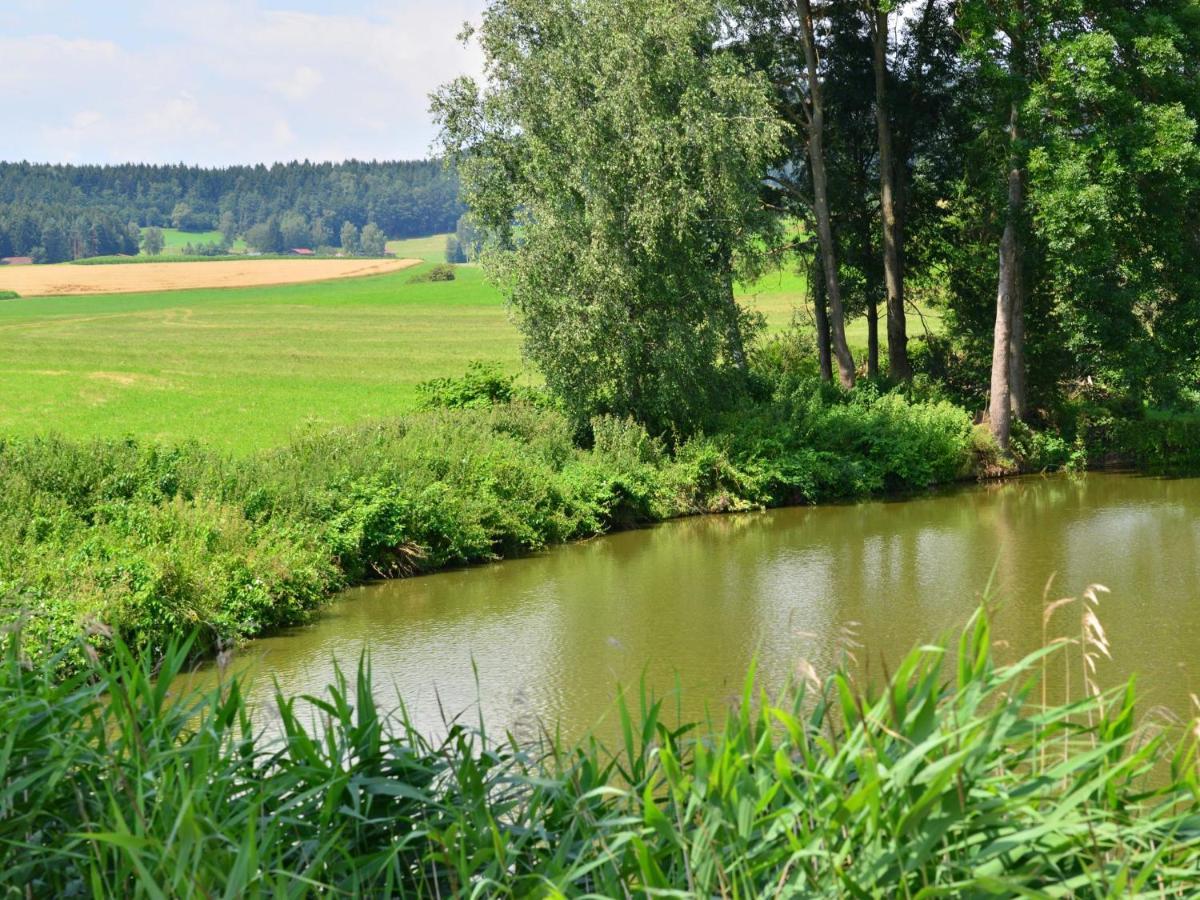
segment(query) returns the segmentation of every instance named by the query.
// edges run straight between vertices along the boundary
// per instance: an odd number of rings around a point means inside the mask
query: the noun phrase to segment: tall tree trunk
[[[726,341],[728,353],[735,367],[743,376],[749,373],[749,367],[741,327],[741,310],[735,298],[732,272],[726,272],[725,281],[725,289],[727,308]]]
[[[827,306],[826,285],[820,256],[817,255],[810,270],[812,274],[810,280],[816,326],[819,363],[822,380],[832,382],[832,357],[830,345],[830,333]]]
[[[1011,409],[1015,419],[1023,422],[1029,419],[1026,377],[1024,308],[1027,289],[1027,282],[1024,261],[1023,245],[1018,234],[1016,249],[1016,287],[1013,300],[1012,323],[1010,334],[1010,372],[1009,376]]]
[[[879,153],[881,213],[883,234],[885,285],[887,292],[887,329],[889,373],[894,379],[907,380],[913,375],[907,349],[904,283],[896,202],[896,177],[887,87],[888,14],[878,1],[874,2],[874,68],[876,95],[876,113]]]
[[[867,374],[870,379],[878,379],[879,371],[879,330],[878,325],[879,321],[878,302],[872,295],[867,313],[868,335],[868,347]]]
[[[833,350],[837,360],[839,379],[844,388],[853,387],[855,379],[855,364],[846,339],[844,306],[841,292],[828,196],[828,183],[823,150],[824,113],[810,0],[799,0],[802,19],[802,32],[809,90],[808,131],[808,152],[814,188],[814,211],[817,222],[829,307],[829,321]]]
[[[1008,451],[1011,432],[1012,412],[1012,386],[1011,382],[1013,343],[1014,308],[1019,294],[1019,273],[1018,224],[1023,198],[1023,180],[1015,148],[1018,136],[1018,114],[1015,102],[1010,113],[1010,138],[1013,148],[1008,176],[1008,202],[1005,227],[1000,244],[996,317],[995,322],[989,408],[992,434],[1002,450]]]

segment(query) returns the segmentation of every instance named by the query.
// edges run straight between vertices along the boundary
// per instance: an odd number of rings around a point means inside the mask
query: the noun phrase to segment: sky
[[[428,157],[436,132],[428,113],[428,92],[459,74],[479,74],[479,50],[465,47],[456,39],[465,22],[479,19],[485,0],[35,0],[0,0],[0,160],[73,163],[180,162],[209,166],[293,160],[415,159]]]

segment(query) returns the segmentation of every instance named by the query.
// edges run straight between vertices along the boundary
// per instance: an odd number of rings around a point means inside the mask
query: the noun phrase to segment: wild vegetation
[[[0,622],[12,636],[0,679],[0,877],[14,894],[185,895],[633,896],[1192,896],[1200,867],[1200,731],[1168,737],[1136,721],[1133,688],[1105,694],[1095,667],[1110,650],[1092,591],[1074,605],[1079,631],[1049,639],[1063,600],[1041,610],[1046,647],[1014,665],[998,664],[982,612],[957,643],[923,646],[881,684],[799,667],[800,683],[776,699],[747,689],[720,726],[671,725],[645,690],[618,748],[493,740],[454,721],[441,742],[377,707],[368,665],[305,706],[280,691],[277,737],[257,732],[236,680],[207,696],[176,696],[170,682],[196,654],[227,656],[244,639],[305,620],[332,593],[353,583],[481,562],[675,516],[918,490],[957,479],[1122,460],[1148,468],[1200,465],[1200,140],[1200,8],[1195,0],[815,2],[808,0],[490,0],[478,31],[485,76],[446,84],[432,100],[448,165],[345,163],[227,169],[0,165],[0,250],[47,260],[165,249],[164,227],[221,234],[193,252],[308,246],[378,256],[390,235],[442,232],[425,250],[450,257],[407,276],[257,291],[2,303],[0,369],[7,421],[0,442]],[[806,287],[811,315],[773,333],[743,298],[770,276]],[[1050,660],[1080,672],[1083,696],[1046,702]],[[516,378],[517,336],[503,328],[502,299],[511,305],[533,377]],[[909,313],[933,308],[941,327],[910,339]],[[137,371],[105,369],[116,346]],[[311,424],[296,434],[296,397]]]
[[[340,678],[319,698],[277,697],[278,731],[256,731],[237,680],[202,695],[174,693],[168,687],[188,656],[187,644],[174,644],[153,661],[123,648],[60,681],[58,659],[29,668],[13,636],[0,675],[0,718],[8,724],[0,767],[0,876],[11,893],[176,896],[322,896],[329,892],[377,896],[621,896],[664,892],[687,896],[1191,896],[1200,862],[1200,773],[1195,736],[1152,730],[1136,722],[1133,685],[1111,694],[1095,691],[1084,662],[1085,694],[1056,706],[1038,694],[1046,665],[1078,666],[1105,646],[1103,631],[1085,597],[1082,641],[1054,644],[1009,666],[996,662],[986,614],[978,614],[955,645],[940,642],[909,654],[886,684],[865,688],[844,672],[807,676],[779,697],[757,692],[751,675],[739,703],[722,720],[699,727],[671,721],[669,705],[643,691],[633,711],[621,702],[622,743],[520,746],[453,721],[441,740],[421,734],[377,705],[368,660],[353,680]]]

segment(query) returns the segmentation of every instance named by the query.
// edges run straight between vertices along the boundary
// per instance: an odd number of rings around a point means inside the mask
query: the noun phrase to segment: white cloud
[[[324,76],[314,68],[305,65],[295,68],[287,79],[278,79],[271,83],[272,88],[287,99],[296,102],[302,101],[311,96],[316,89],[325,81]]]
[[[136,36],[115,32],[72,36],[53,34],[0,37],[0,94],[6,107],[6,126],[0,130],[0,159],[109,162],[131,160],[223,164],[284,159],[411,158],[426,155],[434,134],[427,112],[429,91],[460,73],[479,71],[477,51],[463,48],[455,38],[464,20],[478,16],[483,0],[451,0],[439,4],[388,3],[364,12],[327,14],[262,8],[260,0],[251,3],[214,0],[204,4],[148,4],[145,10],[146,32]]]

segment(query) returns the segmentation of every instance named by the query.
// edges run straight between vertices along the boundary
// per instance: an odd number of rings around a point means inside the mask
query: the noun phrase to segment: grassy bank
[[[804,378],[780,380],[770,398],[737,411],[711,435],[694,437],[670,451],[631,421],[596,419],[592,447],[580,449],[565,418],[552,409],[519,400],[492,405],[490,398],[514,391],[511,381],[483,372],[468,379],[438,383],[430,402],[480,408],[441,408],[351,429],[313,433],[275,451],[236,457],[194,444],[168,446],[130,440],[83,443],[51,438],[0,440],[0,617],[11,622],[27,616],[26,633],[41,655],[69,645],[88,623],[98,623],[136,647],[158,648],[198,629],[202,651],[304,620],[333,591],[368,578],[400,576],[514,555],[619,528],[685,515],[919,489],[968,474],[975,460],[975,434],[965,414],[946,403],[921,403],[864,390],[849,396]]]
[[[1039,701],[1039,675],[1049,665],[1082,666],[1082,652],[1097,653],[1094,634],[1082,647],[1058,643],[1013,665],[999,665],[991,652],[987,617],[980,614],[955,645],[928,646],[909,655],[883,689],[865,689],[843,674],[809,675],[797,688],[774,698],[756,693],[751,680],[725,720],[698,728],[676,724],[661,703],[643,695],[632,713],[623,705],[621,746],[522,746],[456,725],[442,742],[433,743],[375,704],[369,667],[328,687],[312,718],[294,698],[277,697],[281,738],[256,734],[236,680],[212,695],[176,695],[167,688],[188,654],[173,646],[160,661],[134,657],[123,649],[62,682],[53,661],[32,669],[22,663],[14,638],[0,674],[0,719],[7,723],[0,765],[0,878],[11,896],[303,896],[501,897],[630,896],[731,897],[1194,896],[1200,861],[1200,782],[1194,738],[1138,726],[1132,688],[1055,707]]]

